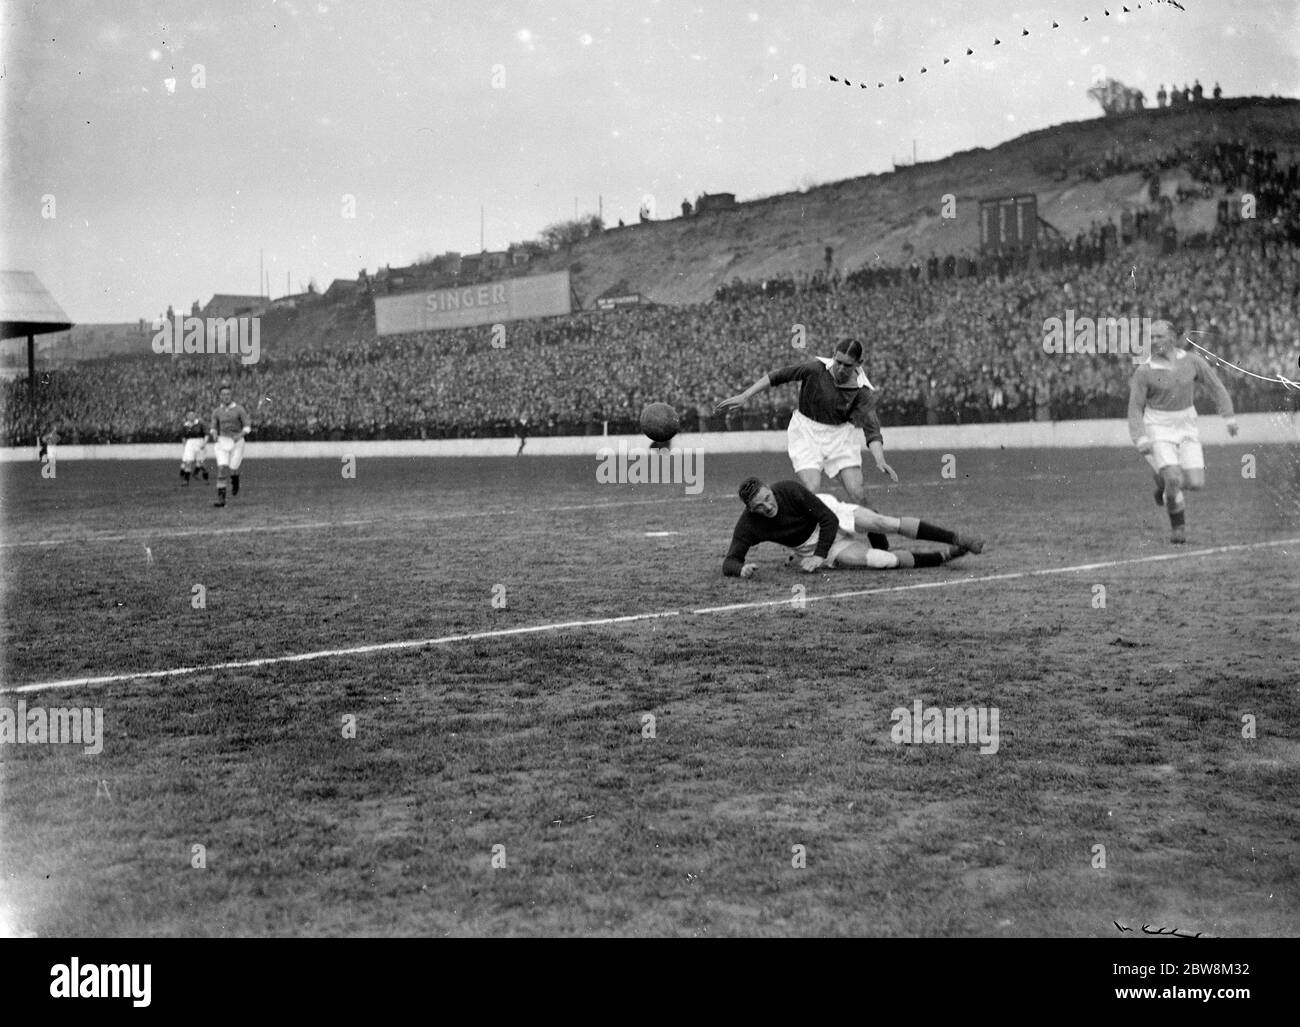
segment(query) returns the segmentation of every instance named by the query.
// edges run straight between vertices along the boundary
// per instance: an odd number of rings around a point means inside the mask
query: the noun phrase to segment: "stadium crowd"
[[[937,280],[908,273],[872,287],[818,290],[756,291],[701,305],[629,307],[508,325],[504,347],[493,348],[488,327],[353,340],[279,355],[265,346],[261,362],[247,366],[224,356],[156,356],[98,361],[39,375],[34,406],[28,402],[24,379],[5,383],[2,427],[5,444],[30,444],[53,427],[62,442],[172,441],[186,409],[211,411],[220,379],[228,379],[254,419],[254,439],[471,437],[632,431],[642,404],[661,399],[682,410],[684,429],[783,428],[797,398],[794,389],[767,390],[725,419],[713,413],[713,404],[779,366],[832,351],[836,339],[851,334],[867,342],[867,371],[879,391],[879,409],[884,425],[1123,416],[1131,364],[1126,356],[1046,354],[1042,342],[1047,318],[1168,316],[1210,350],[1258,373],[1300,378],[1300,248],[1266,234],[1225,232],[1208,245],[1144,263],[1138,271],[1123,261]],[[1271,409],[1300,395],[1225,370],[1222,375],[1240,410]]]
[[[680,409],[686,431],[784,427],[797,397],[792,389],[768,390],[725,418],[713,413],[713,404],[779,366],[832,351],[836,339],[852,335],[866,341],[868,374],[879,389],[879,410],[885,425],[1123,416],[1130,364],[1124,356],[1047,354],[1041,344],[1047,318],[1168,317],[1215,353],[1261,374],[1300,377],[1300,166],[1243,143],[1204,142],[1131,161],[1119,150],[1106,155],[1105,173],[1138,169],[1150,176],[1152,204],[1026,252],[918,257],[902,268],[875,263],[842,276],[827,257],[826,270],[720,285],[711,304],[627,307],[508,325],[504,347],[493,348],[488,327],[364,338],[277,353],[272,343],[252,366],[224,356],[149,356],[94,361],[41,374],[31,401],[25,379],[9,380],[0,392],[0,445],[31,444],[53,431],[62,442],[175,441],[186,409],[211,412],[220,380],[229,380],[254,419],[256,439],[422,438],[632,432],[642,404],[661,399]],[[1183,167],[1210,192],[1222,195],[1215,231],[1176,239],[1158,174]],[[1300,394],[1226,370],[1222,376],[1241,410],[1293,407]],[[1142,240],[1161,244],[1139,264],[1115,258]],[[1241,220],[1240,194],[1255,197],[1255,219]]]

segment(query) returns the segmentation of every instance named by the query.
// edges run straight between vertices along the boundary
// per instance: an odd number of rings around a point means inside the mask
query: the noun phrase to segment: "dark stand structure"
[[[6,270],[0,272],[0,341],[27,336],[28,390],[29,401],[34,401],[36,384],[35,371],[34,340],[36,335],[70,330],[72,322],[33,272]]]

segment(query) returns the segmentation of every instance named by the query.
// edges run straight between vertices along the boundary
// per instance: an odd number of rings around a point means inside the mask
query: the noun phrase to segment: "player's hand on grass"
[[[1226,425],[1229,435],[1235,438],[1238,434],[1239,430],[1239,426],[1234,417],[1226,420]]]
[[[724,399],[715,406],[715,412],[722,410],[742,407],[748,397],[743,393]]]
[[[899,479],[897,474],[891,466],[886,462],[882,460],[877,462],[877,467],[880,472],[888,475],[894,483],[898,483]]]
[[[745,563],[740,571],[740,575],[742,578],[749,579],[755,577],[757,570],[757,566],[752,563]]]
[[[823,558],[815,556],[811,556],[802,559],[800,565],[802,570],[806,573],[813,573],[822,568],[825,562]]]

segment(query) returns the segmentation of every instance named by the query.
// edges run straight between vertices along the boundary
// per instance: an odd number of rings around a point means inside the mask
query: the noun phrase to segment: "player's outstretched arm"
[[[753,395],[771,386],[769,375],[764,374],[761,378],[743,392],[720,401],[715,407],[715,412],[717,411],[740,407]]]
[[[723,576],[749,578],[754,576],[756,569],[754,564],[747,562],[747,555],[751,547],[749,542],[741,536],[740,524],[738,525],[723,563]]]
[[[1205,359],[1198,354],[1193,355],[1197,362],[1197,377],[1212,391],[1218,412],[1224,417],[1229,435],[1235,437],[1238,433],[1238,425],[1235,418],[1234,406],[1230,394],[1217,374]]]
[[[1128,413],[1128,422],[1131,439],[1141,453],[1148,453],[1151,449],[1151,444],[1145,433],[1143,421],[1147,392],[1147,385],[1144,369],[1140,367],[1132,376],[1130,384],[1130,395]]]
[[[884,455],[883,436],[875,402],[874,394],[864,389],[860,394],[864,397],[854,408],[850,419],[863,430],[866,446],[873,458],[878,470],[882,473],[887,474],[896,484],[899,480],[897,474],[887,462]]]
[[[868,444],[868,448],[874,459],[877,467],[880,472],[888,475],[893,482],[897,483],[899,479],[897,474],[891,466],[885,460],[883,448],[883,442],[879,440],[875,440]]]

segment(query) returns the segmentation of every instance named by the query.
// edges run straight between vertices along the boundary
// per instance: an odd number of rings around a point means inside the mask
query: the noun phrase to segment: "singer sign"
[[[374,299],[377,334],[381,336],[506,322],[510,321],[567,314],[571,312],[571,294],[569,271],[496,281],[454,288],[430,290]]]

